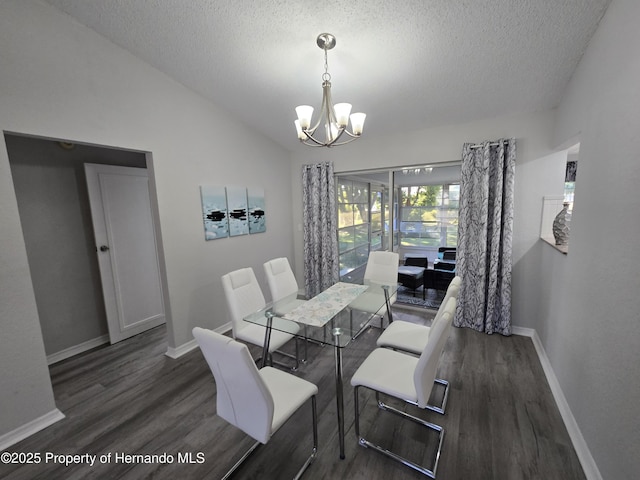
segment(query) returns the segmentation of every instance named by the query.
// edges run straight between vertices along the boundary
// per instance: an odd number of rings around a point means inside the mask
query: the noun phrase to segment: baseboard
[[[197,348],[197,344],[195,339],[190,341],[175,348],[171,347],[167,347],[167,351],[166,351],[165,355],[173,359],[177,359],[193,350]]]
[[[523,327],[513,326],[512,327],[512,333],[515,335],[530,337],[533,337],[536,333],[537,332],[533,329]]]
[[[177,359],[186,354],[199,347],[195,339],[192,340],[175,348],[171,347],[167,347],[167,351],[165,355],[173,359]],[[230,322],[214,330],[217,333],[223,334],[232,329]]]
[[[79,354],[109,342],[109,335],[103,335],[60,351],[47,356],[47,364],[50,365]]]
[[[27,423],[8,433],[0,436],[0,451],[3,451],[22,440],[32,435],[65,418],[65,415],[56,408],[48,413]]]
[[[575,450],[585,474],[587,480],[603,480],[596,463],[591,454],[587,444],[573,415],[557,378],[554,372],[549,359],[538,335],[534,329],[513,326],[512,329],[513,334],[530,337],[532,340],[551,390]]]

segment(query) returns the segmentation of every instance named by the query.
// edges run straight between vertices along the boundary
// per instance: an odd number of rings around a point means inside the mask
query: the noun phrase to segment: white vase
[[[571,218],[571,214],[569,213],[568,208],[570,204],[567,202],[565,202],[561,211],[558,213],[553,222],[552,229],[555,240],[555,245],[568,245],[569,235],[569,226]]]

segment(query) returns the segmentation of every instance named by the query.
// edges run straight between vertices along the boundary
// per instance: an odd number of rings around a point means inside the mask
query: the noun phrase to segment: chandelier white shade
[[[322,85],[323,93],[322,102],[317,122],[312,126],[313,107],[308,105],[301,105],[295,108],[298,119],[294,121],[298,137],[303,144],[311,146],[327,147],[346,144],[360,137],[362,133],[366,116],[364,113],[351,113],[352,105],[348,103],[333,104],[331,96],[331,76],[328,71],[327,51],[333,48],[336,43],[335,37],[328,33],[322,33],[317,38],[317,45],[324,50],[325,62],[325,71],[322,77]],[[351,121],[351,132],[347,129]]]

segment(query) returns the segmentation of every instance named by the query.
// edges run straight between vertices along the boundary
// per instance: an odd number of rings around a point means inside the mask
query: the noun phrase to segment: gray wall
[[[539,316],[537,324],[551,362],[576,419],[604,478],[609,479],[634,479],[640,476],[640,417],[638,413],[640,394],[640,278],[638,273],[640,226],[637,220],[640,209],[640,65],[638,20],[640,16],[640,3],[636,0],[613,0],[571,80],[558,111],[555,141],[562,142],[574,136],[580,139],[579,165],[568,255],[560,263],[553,252],[545,250],[541,256],[542,268],[560,270],[558,277],[546,276],[550,293],[548,314]]]
[[[108,334],[100,276],[97,263],[89,202],[83,163],[95,163],[147,168],[144,153],[75,144],[72,149],[62,149],[57,142],[7,134],[5,138],[18,205],[46,354],[51,355]]]

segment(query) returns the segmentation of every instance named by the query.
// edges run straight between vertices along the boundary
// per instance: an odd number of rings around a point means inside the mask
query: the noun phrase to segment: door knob
[[[100,250],[101,252],[105,252],[109,250],[109,247],[105,245],[101,245],[103,246],[100,246]]]

